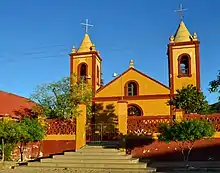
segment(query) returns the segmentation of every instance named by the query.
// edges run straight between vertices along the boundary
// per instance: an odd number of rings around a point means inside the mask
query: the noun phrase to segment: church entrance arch
[[[98,142],[113,141],[117,141],[118,139],[118,130],[115,124],[109,123],[98,123],[96,124],[89,124],[87,125],[86,134],[86,138],[87,142],[95,142],[100,143]]]
[[[128,107],[128,111],[127,109],[128,113],[128,116],[143,116],[143,112],[141,108],[141,107],[136,104],[129,104]]]

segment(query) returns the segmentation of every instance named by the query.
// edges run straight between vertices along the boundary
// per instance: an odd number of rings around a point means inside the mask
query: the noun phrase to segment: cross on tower
[[[88,29],[89,27],[93,27],[94,25],[89,24],[89,20],[87,19],[86,18],[86,23],[82,23],[80,24],[85,26],[85,32],[88,33]]]
[[[181,4],[180,3],[179,9],[173,11],[176,12],[180,15],[181,20],[183,20],[183,16],[184,18],[183,13],[183,12],[189,10],[182,7],[184,6]]]

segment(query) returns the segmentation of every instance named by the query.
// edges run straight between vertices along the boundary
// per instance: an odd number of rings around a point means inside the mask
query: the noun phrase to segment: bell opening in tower
[[[85,82],[87,79],[87,65],[85,63],[81,63],[83,64],[80,64],[79,70],[79,74],[80,80],[84,80]]]

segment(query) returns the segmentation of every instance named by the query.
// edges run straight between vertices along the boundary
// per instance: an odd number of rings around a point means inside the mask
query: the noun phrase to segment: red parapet
[[[47,126],[47,135],[68,135],[75,134],[76,130],[76,120],[75,118],[73,119],[50,119],[46,120]]]
[[[139,135],[145,135],[149,133],[156,133],[158,132],[158,128],[159,124],[164,123],[171,123],[172,121],[172,117],[170,115],[166,115],[164,116],[142,116],[138,117],[136,116],[132,116],[128,117],[127,124],[127,132],[128,134]]]
[[[220,113],[215,113],[213,114],[206,115],[194,114],[186,114],[184,115],[184,119],[188,120],[193,119],[195,119],[206,120],[214,125],[216,129],[216,131],[220,131]]]

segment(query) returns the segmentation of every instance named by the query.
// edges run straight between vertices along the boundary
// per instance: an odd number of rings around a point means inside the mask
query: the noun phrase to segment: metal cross
[[[88,29],[89,27],[93,27],[94,25],[89,24],[89,20],[87,19],[86,18],[86,23],[82,23],[80,24],[85,26],[85,32],[88,33]]]
[[[176,12],[180,15],[181,20],[183,20],[183,16],[184,18],[183,13],[183,12],[189,10],[182,7],[184,6],[181,4],[180,3],[179,9],[173,11]]]

